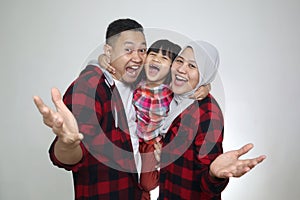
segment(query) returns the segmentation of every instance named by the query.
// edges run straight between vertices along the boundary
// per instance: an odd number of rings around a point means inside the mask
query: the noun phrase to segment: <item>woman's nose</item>
[[[183,63],[182,65],[178,66],[177,71],[181,73],[186,73],[186,68],[187,64]]]

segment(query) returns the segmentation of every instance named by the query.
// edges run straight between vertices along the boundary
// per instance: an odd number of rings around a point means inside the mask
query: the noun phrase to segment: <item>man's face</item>
[[[142,32],[132,30],[128,30],[121,33],[116,39],[113,43],[111,47],[111,55],[110,53],[111,64],[115,69],[115,78],[126,83],[132,83],[136,80],[142,69],[146,56],[146,43],[144,35]]]

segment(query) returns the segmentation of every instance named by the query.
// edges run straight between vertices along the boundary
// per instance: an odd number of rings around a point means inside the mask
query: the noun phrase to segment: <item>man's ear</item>
[[[104,54],[110,58],[111,54],[112,48],[110,45],[106,44],[105,44],[103,48],[104,52]]]

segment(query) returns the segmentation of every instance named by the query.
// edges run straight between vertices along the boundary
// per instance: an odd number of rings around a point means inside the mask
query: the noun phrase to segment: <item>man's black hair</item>
[[[111,42],[113,36],[116,36],[120,34],[121,32],[129,30],[139,31],[143,33],[144,30],[143,29],[142,25],[137,22],[137,21],[127,18],[124,19],[120,19],[116,20],[109,24],[109,25],[106,32],[106,43],[110,45],[111,45],[112,40]]]

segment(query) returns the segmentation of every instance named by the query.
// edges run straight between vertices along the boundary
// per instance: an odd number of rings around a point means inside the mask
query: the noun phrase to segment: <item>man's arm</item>
[[[60,92],[56,87],[51,90],[52,100],[56,108],[56,111],[53,110],[45,104],[43,102],[41,98],[37,96],[34,96],[33,99],[36,106],[43,117],[44,124],[51,128],[54,133],[56,134],[57,138],[54,148],[54,152],[55,156],[60,162],[64,164],[71,165],[78,163],[82,159],[83,153],[81,148],[80,143],[83,138],[83,134],[79,133],[78,126],[76,120],[73,115],[63,102]]]
[[[200,100],[201,100],[207,97],[208,94],[211,90],[211,84],[209,83],[210,84],[200,86],[195,92],[192,96],[190,96],[191,99]]]

